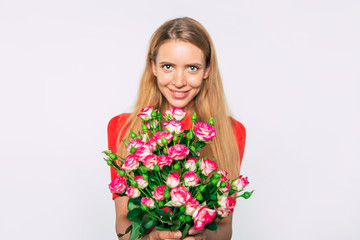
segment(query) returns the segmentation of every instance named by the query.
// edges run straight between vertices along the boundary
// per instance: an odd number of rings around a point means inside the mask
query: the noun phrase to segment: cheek
[[[196,88],[201,88],[203,81],[202,77],[197,75],[195,76],[189,76],[188,79],[188,83],[191,87]]]
[[[157,79],[157,83],[159,87],[163,87],[169,85],[167,84],[171,83],[172,79],[171,74],[158,73]]]

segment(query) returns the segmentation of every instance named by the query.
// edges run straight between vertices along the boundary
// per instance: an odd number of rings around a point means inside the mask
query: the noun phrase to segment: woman
[[[141,121],[137,120],[137,115],[144,106],[153,106],[162,112],[173,107],[182,108],[189,113],[184,121],[185,127],[191,128],[191,121],[189,115],[196,111],[199,121],[206,121],[211,117],[215,118],[217,135],[210,145],[200,151],[201,156],[215,157],[219,167],[228,170],[231,178],[238,177],[245,143],[245,130],[242,124],[230,117],[226,103],[214,47],[209,35],[203,26],[193,19],[185,17],[171,20],[166,22],[155,31],[151,39],[147,56],[145,69],[141,79],[137,100],[132,114],[122,114],[113,118],[110,122],[108,128],[109,148],[117,151],[118,155],[126,155],[123,145],[119,144],[123,138],[130,139],[128,130],[132,129],[136,132],[141,129]],[[184,239],[230,239],[232,234],[232,215],[218,222],[220,230],[216,232],[208,231],[197,231],[192,228],[188,231],[190,236]],[[123,233],[131,222],[126,218],[128,198],[113,195],[116,211],[116,233]],[[180,231],[161,231],[154,229],[142,239],[180,239],[181,235]],[[117,176],[116,171],[112,169],[112,180]],[[128,235],[126,235],[119,239],[128,239]]]

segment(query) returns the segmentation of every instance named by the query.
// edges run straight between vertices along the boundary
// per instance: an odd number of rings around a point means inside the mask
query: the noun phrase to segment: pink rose
[[[129,171],[136,170],[138,168],[139,164],[139,162],[137,156],[133,154],[131,154],[127,156],[124,161],[123,166],[122,164],[121,169],[126,170],[124,171]]]
[[[226,171],[223,169],[220,170],[216,173],[218,173],[222,176],[226,176],[228,174],[227,171]]]
[[[199,167],[203,175],[208,176],[214,171],[217,170],[217,166],[216,162],[209,159],[202,159],[200,163],[200,165]]]
[[[145,143],[140,139],[136,138],[136,139],[131,140],[126,149],[128,151],[132,150],[131,149],[131,147],[135,148],[135,149],[143,145]]]
[[[232,211],[221,207],[216,209],[218,215],[219,215],[224,218],[225,217],[229,216],[231,212]]]
[[[163,138],[161,137],[165,137],[169,143],[172,140],[173,136],[173,134],[167,131],[161,131],[163,132],[158,132],[154,134],[153,138],[160,146],[164,146],[164,144],[163,144],[161,139]]]
[[[171,200],[172,205],[177,207],[180,206],[184,205],[188,202],[191,197],[191,196],[190,192],[187,191],[185,186],[179,186],[181,187],[173,188],[172,188],[170,192]]]
[[[158,146],[157,147],[157,143],[155,139],[153,138],[149,139],[146,143],[147,145],[152,147],[152,151],[156,151]]]
[[[170,166],[173,161],[173,159],[166,155],[161,155],[159,156],[158,157],[158,164],[162,170],[163,166]]]
[[[172,133],[179,134],[182,132],[183,132],[184,128],[184,124],[178,121],[174,120],[171,120],[167,122],[163,122],[162,125],[167,131]]]
[[[140,192],[137,188],[133,186],[129,186],[126,190],[125,194],[129,197],[134,198],[136,198],[140,196]]]
[[[167,176],[166,185],[170,187],[171,188],[177,187],[180,183],[180,176],[177,174],[175,173]]]
[[[152,154],[152,146],[148,145],[149,144],[145,144],[141,146],[139,146],[136,150],[135,155],[140,159],[138,160],[142,160],[147,156]]]
[[[206,206],[198,206],[195,210],[192,216],[194,220],[196,230],[200,230],[204,228],[205,224],[208,223],[212,222],[214,218],[216,215],[216,210],[210,209],[205,205]]]
[[[190,152],[189,148],[185,146],[180,144],[176,144],[176,145],[169,147],[167,151],[168,155],[175,160],[180,160],[185,158]]]
[[[229,186],[229,182],[227,182],[226,186],[222,188],[219,188],[220,191],[224,193],[228,192],[230,188]],[[217,187],[219,187],[221,183],[221,182],[225,182],[229,180],[224,176],[221,176],[221,177],[217,185]]]
[[[146,107],[142,109],[141,108],[141,113],[137,115],[137,116],[141,118],[142,120],[147,121],[151,119],[152,119],[151,114],[154,108],[151,106],[147,106],[149,107]]]
[[[234,208],[236,203],[236,200],[231,197],[232,196],[227,196],[219,195],[218,198],[218,205],[223,208],[228,210],[233,211]]]
[[[124,176],[120,176],[116,178],[109,184],[109,188],[112,193],[123,193],[125,190],[127,186],[127,182],[125,181],[128,179]]]
[[[231,185],[234,190],[239,191],[246,187],[249,183],[247,179],[247,177],[243,177],[241,174],[238,178],[232,181]]]
[[[151,198],[143,197],[141,200],[141,204],[144,204],[150,208],[154,208],[155,206],[154,200]]]
[[[157,186],[153,194],[154,198],[158,201],[166,199],[164,197],[164,190],[166,186],[167,185],[160,185],[158,186]]]
[[[177,120],[178,121],[182,121],[184,118],[186,114],[186,112],[180,108],[174,107],[176,108],[169,109],[171,110],[166,110],[165,112],[165,116],[171,119]]]
[[[212,140],[212,138],[216,136],[216,133],[214,128],[210,124],[201,122],[197,122],[199,123],[196,123],[194,128],[195,136],[201,141],[208,141]]]
[[[144,180],[143,176],[138,176],[134,177],[135,182],[136,181],[139,188],[142,189],[146,188],[148,186],[148,182],[145,180]]]
[[[188,202],[187,202],[185,206],[186,206],[186,209],[185,214],[188,215],[192,215],[194,212],[197,206],[199,206],[199,203],[195,198],[191,197]]]
[[[186,172],[184,176],[185,186],[188,186],[186,187],[193,186],[191,187],[198,185],[198,182],[199,184],[201,178],[195,173],[191,171],[187,171],[189,172]]]
[[[153,170],[154,170],[154,164],[157,164],[157,155],[149,155],[145,157],[142,161],[142,163],[148,168],[146,169]]]
[[[195,158],[188,158],[186,161],[185,165],[185,169],[189,169],[187,170],[195,172],[197,168],[196,163],[199,160]]]

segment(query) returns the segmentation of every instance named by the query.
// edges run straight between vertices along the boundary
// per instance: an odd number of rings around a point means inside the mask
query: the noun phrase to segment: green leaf
[[[137,217],[140,213],[142,211],[141,208],[134,208],[134,209],[128,212],[127,217],[128,219],[132,220],[132,218]]]
[[[179,143],[180,144],[187,146],[188,140],[185,136],[183,139],[182,137]],[[186,132],[185,131],[188,131],[186,130],[185,129],[184,132],[186,135]]]
[[[206,147],[206,143],[205,143],[201,141],[198,141],[196,142],[192,145],[196,148],[196,152],[197,151],[204,147],[205,145]]]
[[[142,226],[146,229],[150,229],[152,227],[156,224],[156,220],[155,222],[152,218],[149,218],[148,221],[144,222]]]
[[[140,208],[140,205],[135,203],[135,202],[129,200],[128,203],[128,210],[130,211],[136,208]]]
[[[155,208],[157,209],[153,210],[159,215],[164,216],[170,216],[170,213],[167,212],[163,210]]]
[[[127,234],[132,228],[132,224],[130,224],[130,225],[126,230],[124,234],[119,233],[119,234],[116,236],[121,237]]]
[[[141,222],[137,222],[133,221],[132,224],[132,230],[129,237],[129,240],[134,240],[140,236],[141,234],[140,230],[141,224]]]
[[[164,230],[169,231],[169,227],[165,226],[155,226],[156,229],[160,230]]]
[[[174,225],[170,227],[171,232],[172,231],[175,231],[179,229],[180,227],[180,225]]]
[[[216,231],[220,229],[219,228],[216,222],[215,221],[214,219],[212,222],[205,224],[205,228],[212,231]]]
[[[190,229],[191,225],[187,223],[186,224],[183,230],[182,231],[182,238],[185,238],[188,234],[188,230]]]

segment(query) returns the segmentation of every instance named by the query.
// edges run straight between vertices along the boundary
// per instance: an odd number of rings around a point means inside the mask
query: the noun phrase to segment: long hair
[[[234,178],[239,174],[240,166],[240,158],[231,122],[229,118],[230,114],[225,97],[221,78],[218,66],[217,59],[213,43],[206,29],[198,22],[192,18],[184,17],[170,20],[161,25],[153,34],[150,40],[147,55],[145,68],[141,78],[136,101],[133,111],[125,124],[121,127],[119,135],[125,136],[125,140],[130,138],[129,128],[136,132],[141,131],[141,121],[137,120],[137,115],[143,107],[152,106],[159,109],[163,114],[168,107],[168,103],[158,88],[156,76],[152,73],[152,61],[155,61],[159,48],[165,41],[172,40],[182,40],[193,44],[202,50],[205,56],[206,65],[211,67],[208,77],[203,81],[202,88],[191,103],[191,107],[196,113],[199,121],[205,122],[212,116],[215,120],[215,128],[217,135],[214,139],[211,144],[206,146],[200,153],[202,157],[214,157],[218,165],[219,169],[226,169],[229,173],[229,177]],[[120,155],[124,155],[124,147],[120,143],[117,152]],[[121,141],[120,136],[117,140]]]

